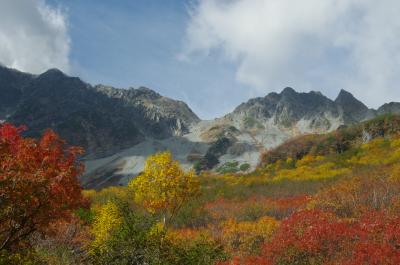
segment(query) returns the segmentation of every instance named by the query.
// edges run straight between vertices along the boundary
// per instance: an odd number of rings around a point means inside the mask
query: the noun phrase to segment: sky
[[[250,98],[280,91],[288,85],[299,91],[317,90],[334,99],[341,89],[346,89],[369,106],[375,108],[386,102],[400,101],[400,17],[400,0],[304,0],[300,1],[288,0],[119,0],[115,1],[97,0],[0,0],[0,63],[24,71],[38,74],[50,68],[59,68],[70,75],[77,76],[92,84],[104,84],[122,88],[146,86],[166,96],[185,101],[203,120],[221,116],[231,111],[239,104]]]

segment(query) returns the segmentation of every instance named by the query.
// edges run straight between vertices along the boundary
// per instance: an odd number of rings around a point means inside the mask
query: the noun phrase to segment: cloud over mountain
[[[233,1],[201,0],[191,10],[191,16],[186,35],[185,55],[189,57],[207,55],[211,53],[222,54],[222,57],[237,64],[236,78],[239,82],[250,85],[260,92],[267,92],[271,90],[278,90],[287,85],[294,85],[302,90],[315,89],[321,90],[330,96],[336,95],[338,88],[347,88],[369,105],[376,106],[387,99],[400,100],[400,91],[398,87],[400,76],[397,72],[400,66],[400,38],[400,21],[397,15],[400,9],[400,2],[393,0],[374,1],[370,0],[305,0],[301,1],[281,0],[237,0]]]
[[[19,0],[17,1],[1,1],[0,15],[1,19],[0,28],[0,62],[7,66],[34,73],[40,73],[47,69],[56,67],[68,72],[70,67],[69,59],[70,45],[70,40],[68,35],[66,15],[63,12],[50,6],[43,0]]]

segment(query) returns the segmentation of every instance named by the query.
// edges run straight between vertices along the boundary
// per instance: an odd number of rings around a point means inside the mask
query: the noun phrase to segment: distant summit
[[[378,115],[380,115],[388,113],[400,113],[400,103],[396,102],[392,102],[382,105],[377,111]]]
[[[296,92],[293,88],[287,87],[280,93],[271,93],[264,97],[254,98],[240,105],[230,114],[225,116],[240,123],[240,121],[250,117],[256,118],[263,122],[267,122],[283,128],[290,128],[294,127],[304,132],[312,132],[316,130],[328,131],[335,129],[340,125],[345,125],[355,123],[372,118],[379,114],[383,114],[389,112],[400,112],[400,108],[396,108],[398,103],[394,103],[390,106],[381,107],[378,111],[369,108],[347,91],[342,89],[335,100],[333,101],[325,96],[320,92],[313,91],[306,93],[302,93]]]
[[[343,111],[345,123],[352,123],[361,121],[372,118],[377,115],[373,110],[369,110],[367,106],[357,99],[348,91],[342,89],[339,94],[335,101],[335,102],[341,109]]]

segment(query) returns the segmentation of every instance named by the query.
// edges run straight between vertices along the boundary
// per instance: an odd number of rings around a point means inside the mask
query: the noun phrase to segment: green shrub
[[[239,171],[238,167],[239,165],[240,164],[236,161],[231,161],[233,162],[226,162],[217,169],[216,171],[221,174],[231,173],[235,173]]]
[[[0,265],[38,265],[40,264],[34,252],[29,249],[27,250],[22,250],[18,252],[15,253],[4,250],[0,251]]]
[[[247,163],[243,163],[245,164],[240,165],[239,169],[242,171],[246,171],[249,170],[250,166],[251,165]]]
[[[160,265],[195,265],[214,264],[219,261],[225,261],[227,258],[227,256],[223,249],[222,245],[220,245],[213,241],[205,238],[197,238],[199,239],[194,239],[189,242],[186,241],[170,242],[170,248],[169,253]]]
[[[198,175],[201,171],[211,169],[219,163],[219,161],[217,157],[214,154],[207,152],[205,156],[194,164],[194,169]]]

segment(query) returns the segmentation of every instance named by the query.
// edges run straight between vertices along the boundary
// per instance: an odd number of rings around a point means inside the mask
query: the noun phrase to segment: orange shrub
[[[272,198],[259,196],[255,197],[251,197],[244,200],[233,200],[221,199],[205,204],[204,208],[216,222],[230,219],[243,220],[255,220],[264,216],[271,216],[280,219],[288,216],[297,210],[305,206],[310,201],[311,197],[307,195],[296,196],[283,198]]]
[[[236,253],[237,255],[250,254],[257,254],[259,250],[261,245],[269,240],[274,232],[278,225],[278,222],[274,219],[270,217],[263,217],[258,220],[254,222],[246,221],[242,222],[238,222],[232,219],[222,223],[221,227],[222,231],[221,236],[223,245],[225,245],[229,253]]]
[[[389,173],[385,173],[382,168],[378,174],[371,173],[371,176],[356,177],[349,180],[344,180],[330,187],[327,187],[315,196],[309,207],[335,212],[338,216],[345,217],[356,217],[370,211],[379,211],[383,210],[398,214],[400,213],[400,179],[387,177]]]

